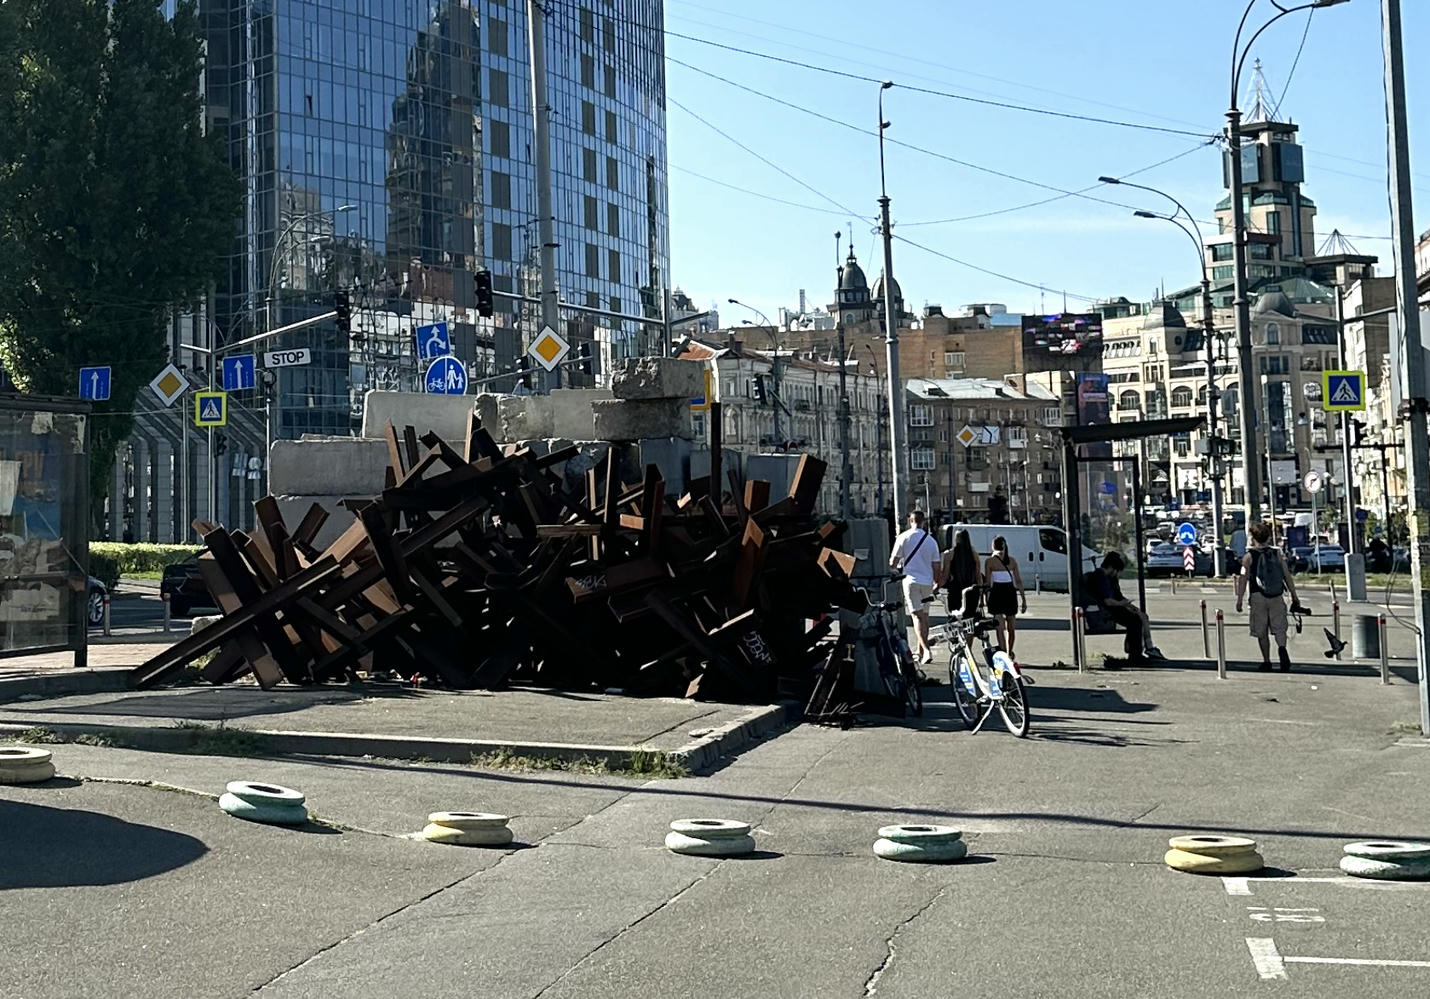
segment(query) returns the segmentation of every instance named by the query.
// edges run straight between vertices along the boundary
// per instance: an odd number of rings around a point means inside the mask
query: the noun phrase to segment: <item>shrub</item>
[[[91,542],[89,547],[90,559],[90,573],[103,582],[108,589],[113,589],[121,576],[145,572],[161,572],[165,566],[178,563],[203,550],[203,546],[167,544]]]

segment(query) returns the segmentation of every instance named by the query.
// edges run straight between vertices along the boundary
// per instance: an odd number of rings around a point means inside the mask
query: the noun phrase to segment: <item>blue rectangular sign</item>
[[[79,368],[79,398],[94,401],[106,401],[110,399],[111,385],[111,368],[107,366],[94,366]]]
[[[256,355],[248,354],[225,357],[222,361],[222,388],[226,391],[242,391],[251,390],[256,387]]]

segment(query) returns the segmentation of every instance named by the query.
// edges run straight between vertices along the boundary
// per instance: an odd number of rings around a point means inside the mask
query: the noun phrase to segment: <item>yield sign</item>
[[[553,371],[570,351],[570,345],[549,326],[544,326],[540,333],[528,349],[528,353],[547,371]]]

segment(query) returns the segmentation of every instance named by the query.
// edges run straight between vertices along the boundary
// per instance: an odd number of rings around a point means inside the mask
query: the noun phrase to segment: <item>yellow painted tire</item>
[[[1208,857],[1226,857],[1255,852],[1257,844],[1255,840],[1242,837],[1206,835],[1173,836],[1167,843],[1173,849]]]
[[[492,813],[458,812],[433,812],[426,817],[429,824],[462,830],[505,828],[511,820],[509,816]]]
[[[422,839],[439,844],[470,846],[504,846],[510,844],[514,838],[512,831],[505,826],[478,828],[456,828],[443,824],[428,823],[419,834]]]
[[[1174,848],[1167,851],[1164,856],[1164,862],[1169,868],[1189,873],[1213,875],[1226,875],[1245,874],[1261,870],[1265,865],[1262,856],[1254,851],[1218,857],[1188,852]]]

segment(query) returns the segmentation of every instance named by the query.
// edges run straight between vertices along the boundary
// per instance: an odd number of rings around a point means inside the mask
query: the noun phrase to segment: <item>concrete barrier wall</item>
[[[465,440],[468,419],[474,408],[474,396],[456,396],[403,392],[370,391],[365,394],[362,433],[363,438],[384,438],[386,424],[390,422],[400,430],[404,426],[413,426],[419,434],[433,431],[451,443]]]
[[[299,440],[278,440],[271,446],[269,467],[270,491],[275,495],[372,496],[383,488],[388,456],[385,440],[364,438],[307,436]]]

